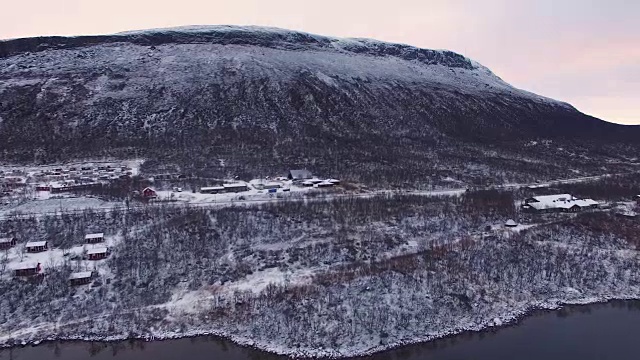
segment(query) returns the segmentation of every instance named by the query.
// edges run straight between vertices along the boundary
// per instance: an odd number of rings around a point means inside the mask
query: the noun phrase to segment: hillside
[[[481,65],[461,55],[448,51],[437,51],[362,39],[339,39],[269,28],[217,26],[144,31],[100,36],[17,39],[0,42],[0,150],[4,161],[49,162],[81,157],[102,156],[128,157],[134,155],[175,163],[187,172],[248,176],[260,175],[267,170],[303,167],[371,183],[415,184],[454,175],[465,180],[505,182],[534,176],[543,177],[561,176],[570,171],[586,173],[628,170],[627,159],[637,152],[638,127],[617,126],[585,115],[569,105],[514,88]]]

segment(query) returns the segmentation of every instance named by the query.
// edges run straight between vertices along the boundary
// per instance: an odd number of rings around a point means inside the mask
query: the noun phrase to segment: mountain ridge
[[[332,38],[279,29],[216,26],[189,30],[163,29],[102,36],[30,38],[0,42],[0,135],[3,158],[24,161],[48,161],[80,156],[110,155],[114,156],[143,155],[179,162],[183,168],[229,173],[263,173],[267,168],[308,167],[344,174],[358,173],[357,178],[376,176],[388,178],[406,169],[417,182],[425,171],[468,174],[472,169],[496,167],[486,163],[499,161],[471,154],[498,151],[500,167],[510,166],[509,177],[520,176],[531,162],[546,162],[550,171],[567,161],[548,146],[523,149],[529,143],[559,142],[555,147],[576,149],[572,157],[612,159],[636,146],[639,127],[615,125],[581,113],[570,105],[512,87],[483,66],[459,54],[376,41]],[[210,158],[226,160],[227,168],[212,166]],[[484,176],[496,171],[483,170]]]

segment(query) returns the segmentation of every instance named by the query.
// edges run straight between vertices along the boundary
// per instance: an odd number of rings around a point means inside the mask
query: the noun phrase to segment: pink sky
[[[622,0],[399,0],[392,1],[328,0],[311,2],[302,0],[112,0],[22,0],[3,3],[0,12],[0,39],[45,35],[102,34],[137,29],[191,25],[224,24],[273,26],[339,37],[365,37],[428,48],[453,50],[480,62],[514,86],[571,103],[582,111],[609,121],[640,125],[640,1]]]

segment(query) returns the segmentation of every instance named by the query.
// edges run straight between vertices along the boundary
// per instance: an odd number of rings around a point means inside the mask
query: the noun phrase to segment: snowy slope
[[[600,151],[601,143],[635,142],[638,128],[615,125],[582,114],[569,105],[514,88],[477,62],[450,51],[424,49],[366,39],[340,39],[270,28],[219,26],[151,30],[100,36],[19,39],[0,42],[0,149],[6,159],[46,161],[90,155],[168,157],[196,170],[208,164],[209,157],[223,158],[232,169],[257,175],[265,169],[315,166],[326,172],[337,166],[327,159],[343,159],[344,170],[365,175],[376,170],[388,178],[398,171],[390,163],[424,177],[424,171],[455,163],[445,157],[469,157],[469,151],[495,143],[503,155],[533,140],[548,139],[559,141],[578,140]],[[496,166],[495,161],[476,156],[478,167]],[[541,160],[541,154],[524,153]],[[559,164],[554,158],[545,163]]]

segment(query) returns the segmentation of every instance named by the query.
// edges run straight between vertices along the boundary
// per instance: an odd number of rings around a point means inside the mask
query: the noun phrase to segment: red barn
[[[146,188],[142,190],[142,197],[146,199],[152,199],[157,198],[157,194],[155,190],[149,187]]]

